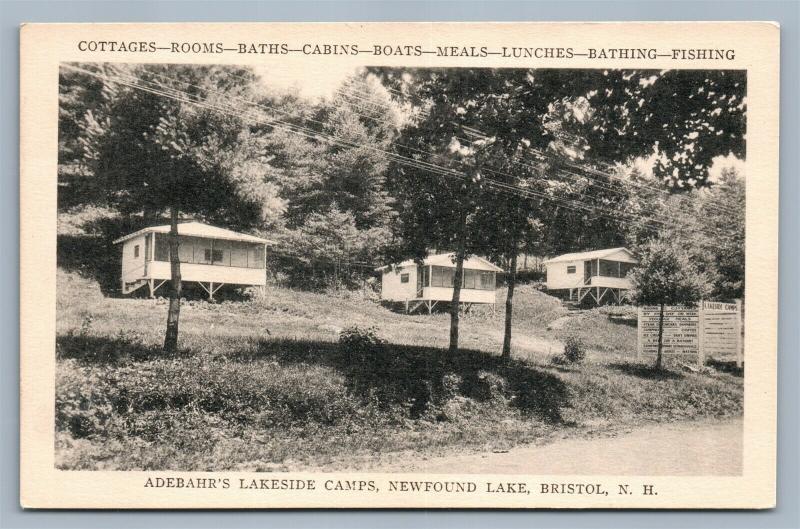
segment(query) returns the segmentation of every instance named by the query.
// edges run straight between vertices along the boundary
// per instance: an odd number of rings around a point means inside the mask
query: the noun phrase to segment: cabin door
[[[418,265],[417,269],[416,280],[416,297],[420,299],[423,295],[424,283],[424,276],[426,269],[426,267],[422,265]]]
[[[594,261],[590,260],[588,261],[584,261],[584,284],[590,284],[593,273],[593,269]]]

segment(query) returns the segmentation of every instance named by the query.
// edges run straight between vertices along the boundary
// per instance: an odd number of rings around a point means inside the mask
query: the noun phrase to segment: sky
[[[316,101],[323,98],[330,99],[345,79],[357,71],[357,67],[349,64],[332,61],[326,63],[324,68],[313,68],[313,62],[288,61],[278,67],[256,66],[252,68],[261,78],[265,85],[271,89],[285,90],[297,92],[303,97]]]

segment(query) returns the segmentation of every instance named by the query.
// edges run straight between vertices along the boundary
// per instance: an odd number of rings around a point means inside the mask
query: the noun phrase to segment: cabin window
[[[139,257],[139,253],[140,249],[139,245],[135,245],[134,248],[134,258],[138,258]]]
[[[619,262],[619,277],[623,278],[627,276],[627,275],[630,271],[635,265],[632,263]]]
[[[453,288],[454,273],[454,269],[445,267],[433,266],[431,274],[431,286],[436,287]]]
[[[478,281],[479,271],[475,270],[464,270],[464,278],[462,288],[469,289],[476,289]]]
[[[213,265],[226,266],[231,266],[231,241],[223,240],[214,240],[212,245],[213,251]]]
[[[616,261],[599,260],[599,275],[607,277],[625,278],[633,266],[631,263],[627,263]]]
[[[204,251],[204,260],[213,264],[219,264],[223,259],[223,254],[222,250],[206,249]]]
[[[194,243],[193,238],[185,237],[179,237],[179,251],[178,249],[179,261],[182,263],[188,263],[190,264],[195,262],[194,247]]]
[[[169,250],[168,239],[166,235],[160,234],[155,234],[155,255],[154,257],[156,261],[169,261]]]
[[[567,272],[568,274],[572,274],[576,273],[576,266],[574,265],[569,265],[571,266],[567,266]]]
[[[495,273],[490,271],[482,271],[471,269],[465,269],[463,275],[462,288],[466,289],[495,290]],[[446,267],[432,266],[430,276],[430,286],[437,287],[452,288],[454,285],[455,269],[451,267]],[[427,277],[424,277],[424,284],[428,287]]]
[[[619,262],[603,260],[599,260],[599,275],[607,277],[619,277],[620,271]]]
[[[585,277],[593,277],[598,275],[598,265],[596,260],[590,260],[584,262],[584,273]]]
[[[248,268],[264,268],[265,264],[265,249],[263,245],[251,245],[248,250]]]
[[[247,256],[248,245],[246,243],[236,242],[231,242],[230,255],[230,266],[235,267],[246,268],[248,267]]]
[[[400,279],[401,283],[409,283],[409,273],[404,273],[400,275]]]
[[[188,237],[180,236],[179,241],[179,259],[181,263],[239,267],[244,268],[264,268],[265,264],[264,251],[264,246],[236,241],[214,240],[195,237]],[[165,234],[155,234],[155,240],[154,257],[156,261],[169,262],[169,236]],[[138,252],[134,247],[134,253]]]

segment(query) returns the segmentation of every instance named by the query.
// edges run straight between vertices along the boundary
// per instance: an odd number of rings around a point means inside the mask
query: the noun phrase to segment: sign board
[[[665,307],[662,334],[662,354],[666,356],[675,355],[697,355],[699,366],[704,365],[706,356],[734,356],[738,367],[742,365],[741,315],[741,302],[729,303],[702,301],[695,307],[687,307],[671,306]],[[638,339],[637,358],[646,355],[656,355],[658,347],[659,318],[660,308],[656,306],[643,306],[638,308]]]

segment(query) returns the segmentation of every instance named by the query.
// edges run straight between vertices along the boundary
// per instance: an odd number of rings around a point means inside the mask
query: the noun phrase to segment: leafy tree
[[[85,113],[82,123],[83,160],[108,193],[108,201],[125,214],[142,212],[145,218],[154,219],[168,210],[171,226],[169,237],[171,272],[171,289],[164,348],[169,353],[177,349],[181,288],[180,264],[178,260],[178,224],[183,214],[190,214],[243,227],[261,226],[276,215],[268,208],[281,205],[272,200],[275,190],[258,169],[259,150],[253,148],[254,140],[244,119],[245,105],[234,106],[240,96],[251,97],[254,77],[249,71],[230,67],[212,67],[147,65],[112,67],[101,73],[103,101]],[[192,104],[190,100],[201,100],[203,105]],[[220,113],[219,106],[228,110]]]
[[[707,277],[695,267],[689,255],[678,240],[668,238],[651,240],[642,247],[639,259],[639,264],[629,275],[632,284],[631,295],[634,302],[645,305],[659,305],[658,343],[655,369],[660,370],[662,366],[663,321],[665,305],[690,305],[695,303],[710,291]]]
[[[588,192],[592,200],[607,205],[622,202],[614,197],[611,185],[596,186],[594,180],[570,173],[562,161],[570,147],[565,144],[560,112],[574,112],[570,100],[588,92],[607,79],[601,73],[554,70],[467,69],[449,70],[397,70],[380,69],[376,72],[405,99],[417,102],[417,109],[410,113],[417,118],[404,131],[397,151],[417,161],[463,167],[463,184],[450,182],[458,175],[441,175],[424,166],[406,170],[400,162],[394,174],[399,177],[397,196],[402,197],[400,212],[406,228],[403,239],[408,246],[443,247],[456,248],[456,285],[451,306],[451,350],[457,342],[457,333],[461,248],[470,248],[463,254],[482,253],[507,262],[515,260],[521,248],[545,241],[560,244],[585,236],[591,229],[602,238],[622,232],[610,222],[598,222],[585,211],[576,213],[569,205],[577,198],[585,200]],[[515,273],[509,273],[503,354],[509,357]],[[519,160],[542,150],[554,155],[537,167]],[[453,234],[442,233],[435,226],[453,222]],[[563,229],[565,225],[579,227],[556,233],[555,227]],[[452,220],[453,212],[466,212]],[[412,253],[419,254],[424,251],[416,247]]]
[[[482,176],[476,165],[474,153],[468,152],[460,154],[442,142],[442,138],[435,139],[417,129],[412,129],[404,137],[404,142],[415,144],[418,150],[427,149],[426,157],[453,172],[453,177],[435,178],[424,168],[397,164],[394,168],[390,185],[399,206],[400,219],[398,225],[404,253],[410,254],[420,261],[425,258],[430,248],[453,248],[455,270],[450,311],[451,316],[449,349],[454,352],[458,347],[459,313],[464,260],[470,255],[481,249],[483,227],[476,212],[488,206],[488,195],[482,192]],[[455,176],[455,172],[465,174],[466,177]]]
[[[607,70],[602,72],[605,82],[585,94],[586,108],[581,117],[569,116],[564,126],[581,138],[586,149],[581,149],[586,159],[628,161],[635,157],[657,153],[655,176],[675,188],[702,187],[709,183],[708,170],[717,156],[731,154],[743,160],[745,154],[746,112],[746,76],[744,71],[714,70]]]

